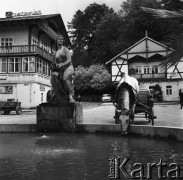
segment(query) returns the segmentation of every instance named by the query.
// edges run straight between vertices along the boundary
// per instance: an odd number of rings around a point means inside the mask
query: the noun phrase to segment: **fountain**
[[[81,104],[77,102],[73,103],[66,102],[64,103],[57,104],[49,103],[44,103],[40,104],[37,108],[37,132],[42,132],[46,133],[51,132],[74,132],[76,127],[76,124],[82,123],[83,119],[83,110]]]
[[[40,104],[37,108],[37,131],[40,132],[70,132],[74,132],[76,127],[76,124],[81,123],[82,123],[83,119],[83,110],[81,104],[77,102],[75,102],[72,96],[69,91],[72,91],[72,94],[74,94],[73,85],[69,80],[69,83],[63,77],[64,71],[63,69],[59,68],[53,63],[51,67],[52,71],[52,75],[51,80],[52,89],[47,93],[47,98],[48,102]],[[68,84],[69,84],[69,88],[68,89]],[[71,100],[71,96],[72,98],[72,103]]]

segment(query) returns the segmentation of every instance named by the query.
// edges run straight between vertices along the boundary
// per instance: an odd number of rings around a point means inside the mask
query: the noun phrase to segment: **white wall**
[[[28,45],[28,26],[20,26],[22,27],[18,27],[8,28],[8,31],[7,28],[1,28],[0,31],[0,37],[13,37],[14,39],[14,45]]]
[[[33,92],[34,91],[33,93],[35,94],[35,102],[34,106],[36,106],[42,103],[41,100],[41,93],[43,93],[43,102],[46,102],[46,96],[47,92],[52,88],[49,86],[45,86],[44,84],[45,88],[45,91],[41,91],[40,89],[40,85],[42,84],[35,83],[34,86]]]
[[[160,85],[161,89],[163,93],[163,97],[164,101],[179,101],[179,89],[183,89],[183,81],[169,81],[167,82],[151,82],[153,83],[148,82],[140,83],[140,89],[149,89],[149,86],[153,86],[157,84]],[[172,87],[172,95],[166,95],[166,86],[170,86],[171,85]]]
[[[116,63],[115,62],[114,60],[111,65],[112,65],[112,76],[116,76],[118,74],[119,78],[118,76],[116,80],[116,81],[120,81],[121,80],[121,76],[119,75],[122,75],[117,73],[119,72],[119,70],[118,65],[120,68],[121,72],[125,72],[123,73],[128,74],[128,68],[127,61],[125,61],[125,62],[122,66],[121,68],[121,64],[123,63],[123,60],[119,59],[118,60],[117,58]],[[112,81],[114,81],[116,77],[112,77]],[[117,62],[118,66],[116,65]]]
[[[38,106],[41,102],[41,93],[43,93],[43,102],[47,102],[46,101],[46,96],[47,92],[52,88],[49,86],[45,86],[44,84],[45,90],[46,91],[41,91],[40,88],[40,84],[38,83],[25,83],[23,84],[1,84],[0,86],[13,86],[13,94],[0,94],[0,100],[3,101],[7,101],[7,99],[15,99],[16,102],[17,100],[22,103],[21,104],[22,108],[27,108],[34,107]]]
[[[17,84],[17,98],[20,103],[21,101],[21,106],[25,108],[29,107],[29,106],[31,103],[32,98],[31,100],[30,96],[30,91],[31,87],[30,83],[27,83],[23,84]]]
[[[28,107],[28,106],[30,103],[30,84],[27,83],[26,85],[24,84],[1,84],[1,86],[13,86],[13,94],[0,94],[0,100],[3,101],[7,101],[7,99],[15,99],[15,101],[19,100],[17,101],[21,102],[21,106],[24,107]]]

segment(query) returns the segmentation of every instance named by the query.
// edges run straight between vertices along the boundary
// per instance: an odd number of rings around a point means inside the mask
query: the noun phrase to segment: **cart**
[[[5,116],[6,115],[9,115],[10,113],[10,111],[16,111],[16,114],[19,115],[22,113],[21,102],[15,101],[13,99],[9,99],[6,101],[0,101],[0,111],[4,111]]]
[[[148,90],[144,89],[145,90],[140,90],[137,95],[137,99],[131,108],[130,118],[131,122],[130,123],[134,124],[134,119],[137,118],[144,118],[150,123],[153,125],[154,125],[154,119],[156,119],[156,116],[154,114],[154,107],[153,109],[154,103],[153,98],[151,94]],[[135,114],[138,114],[138,116],[135,116]],[[140,113],[140,117],[139,115]]]
[[[129,122],[130,124],[134,124],[134,120],[137,118],[143,118],[148,121],[147,122],[152,124],[153,126],[154,124],[154,119],[156,119],[156,116],[154,114],[154,102],[151,93],[150,94],[149,90],[140,90],[137,94],[137,98],[131,102],[133,102],[134,103],[130,104],[130,108],[127,114],[129,115]],[[118,106],[114,101],[113,104],[116,107],[114,119],[116,124],[120,124],[119,115],[120,117],[121,111]]]

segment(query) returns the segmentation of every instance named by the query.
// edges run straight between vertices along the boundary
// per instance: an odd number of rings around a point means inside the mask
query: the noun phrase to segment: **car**
[[[102,97],[102,102],[111,102],[112,99],[110,94],[103,94]]]

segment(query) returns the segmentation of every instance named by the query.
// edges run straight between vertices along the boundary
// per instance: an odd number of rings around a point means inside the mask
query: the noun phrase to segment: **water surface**
[[[127,166],[127,170],[131,170],[134,162],[139,162],[145,165],[147,163],[158,163],[161,158],[164,162],[168,164],[172,162],[175,162],[179,164],[182,169],[183,165],[183,144],[179,142],[171,140],[162,140],[139,137],[123,137],[120,135],[112,135],[102,134],[98,135],[68,134],[49,134],[45,135],[41,134],[0,134],[0,179],[4,180],[9,179],[18,180],[20,179],[41,180],[107,180],[109,173],[109,157],[121,157],[122,160],[125,157],[130,157],[130,160]],[[153,173],[153,179],[158,179],[156,169]],[[126,179],[121,172],[121,179]]]

